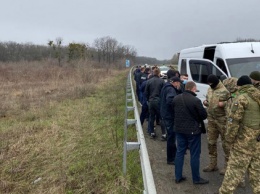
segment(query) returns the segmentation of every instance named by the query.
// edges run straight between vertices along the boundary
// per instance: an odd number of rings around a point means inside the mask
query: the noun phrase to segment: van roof
[[[224,56],[222,57],[227,58],[235,58],[254,57],[260,57],[260,42],[240,42],[236,43],[231,43],[217,44],[216,50],[222,51],[220,52],[223,53]]]
[[[238,42],[236,43],[223,43],[211,44],[207,44],[196,47],[184,49],[182,51],[183,53],[198,52],[204,51],[204,48],[207,47],[213,47],[215,46],[217,51],[221,52],[223,58],[236,58],[255,57],[260,57],[260,42]]]

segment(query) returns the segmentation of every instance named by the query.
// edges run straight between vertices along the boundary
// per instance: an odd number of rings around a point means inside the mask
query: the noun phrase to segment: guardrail
[[[134,91],[131,74],[132,70],[133,69],[131,69],[127,79],[126,90],[126,104],[125,115],[124,136],[124,144],[123,165],[123,172],[125,176],[126,174],[127,156],[127,151],[134,150],[138,149],[139,150],[141,165],[143,180],[144,185],[144,189],[143,193],[146,194],[156,194],[156,190],[155,186],[152,172],[149,158],[145,141],[145,137],[144,136],[139,114],[137,104],[135,97]],[[137,142],[127,142],[127,134],[128,126],[134,124],[135,124],[137,132]],[[134,119],[128,119],[128,112],[130,111],[134,111]],[[132,102],[132,106],[128,106],[130,102]]]

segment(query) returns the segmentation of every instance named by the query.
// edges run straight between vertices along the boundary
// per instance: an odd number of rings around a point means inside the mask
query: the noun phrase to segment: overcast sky
[[[47,45],[48,40],[54,40],[58,37],[62,37],[65,45],[71,42],[87,43],[92,44],[94,39],[106,36],[111,36],[126,45],[131,45],[136,48],[139,56],[154,57],[158,59],[168,59],[172,58],[173,54],[184,48],[225,41],[233,41],[239,38],[251,38],[260,39],[260,27],[259,23],[260,15],[260,0],[1,0],[0,13],[0,41],[13,41],[21,43],[29,42]]]

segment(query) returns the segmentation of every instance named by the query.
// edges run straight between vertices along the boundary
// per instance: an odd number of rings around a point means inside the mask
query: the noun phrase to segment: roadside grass
[[[68,194],[89,193],[93,194],[104,193],[142,193],[142,176],[138,151],[133,151],[128,154],[127,176],[123,177],[122,170],[123,146],[125,103],[125,90],[127,71],[119,71],[111,74],[110,78],[105,78],[97,84],[91,87],[91,92],[77,94],[76,98],[73,94],[76,85],[69,96],[65,89],[66,84],[62,84],[64,97],[60,92],[58,96],[59,100],[50,100],[43,106],[31,106],[26,110],[23,108],[18,110],[19,114],[13,115],[4,112],[5,116],[0,119],[0,193],[26,193],[33,194],[38,193],[55,194],[64,193]],[[128,132],[128,136],[130,140],[136,140],[136,132],[133,126]],[[78,87],[81,92],[83,87]],[[15,112],[14,108],[11,112]]]

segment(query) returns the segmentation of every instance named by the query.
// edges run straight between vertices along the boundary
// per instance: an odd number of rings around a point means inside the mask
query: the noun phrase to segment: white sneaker
[[[156,134],[155,133],[151,133],[151,138],[155,138],[156,136]]]

